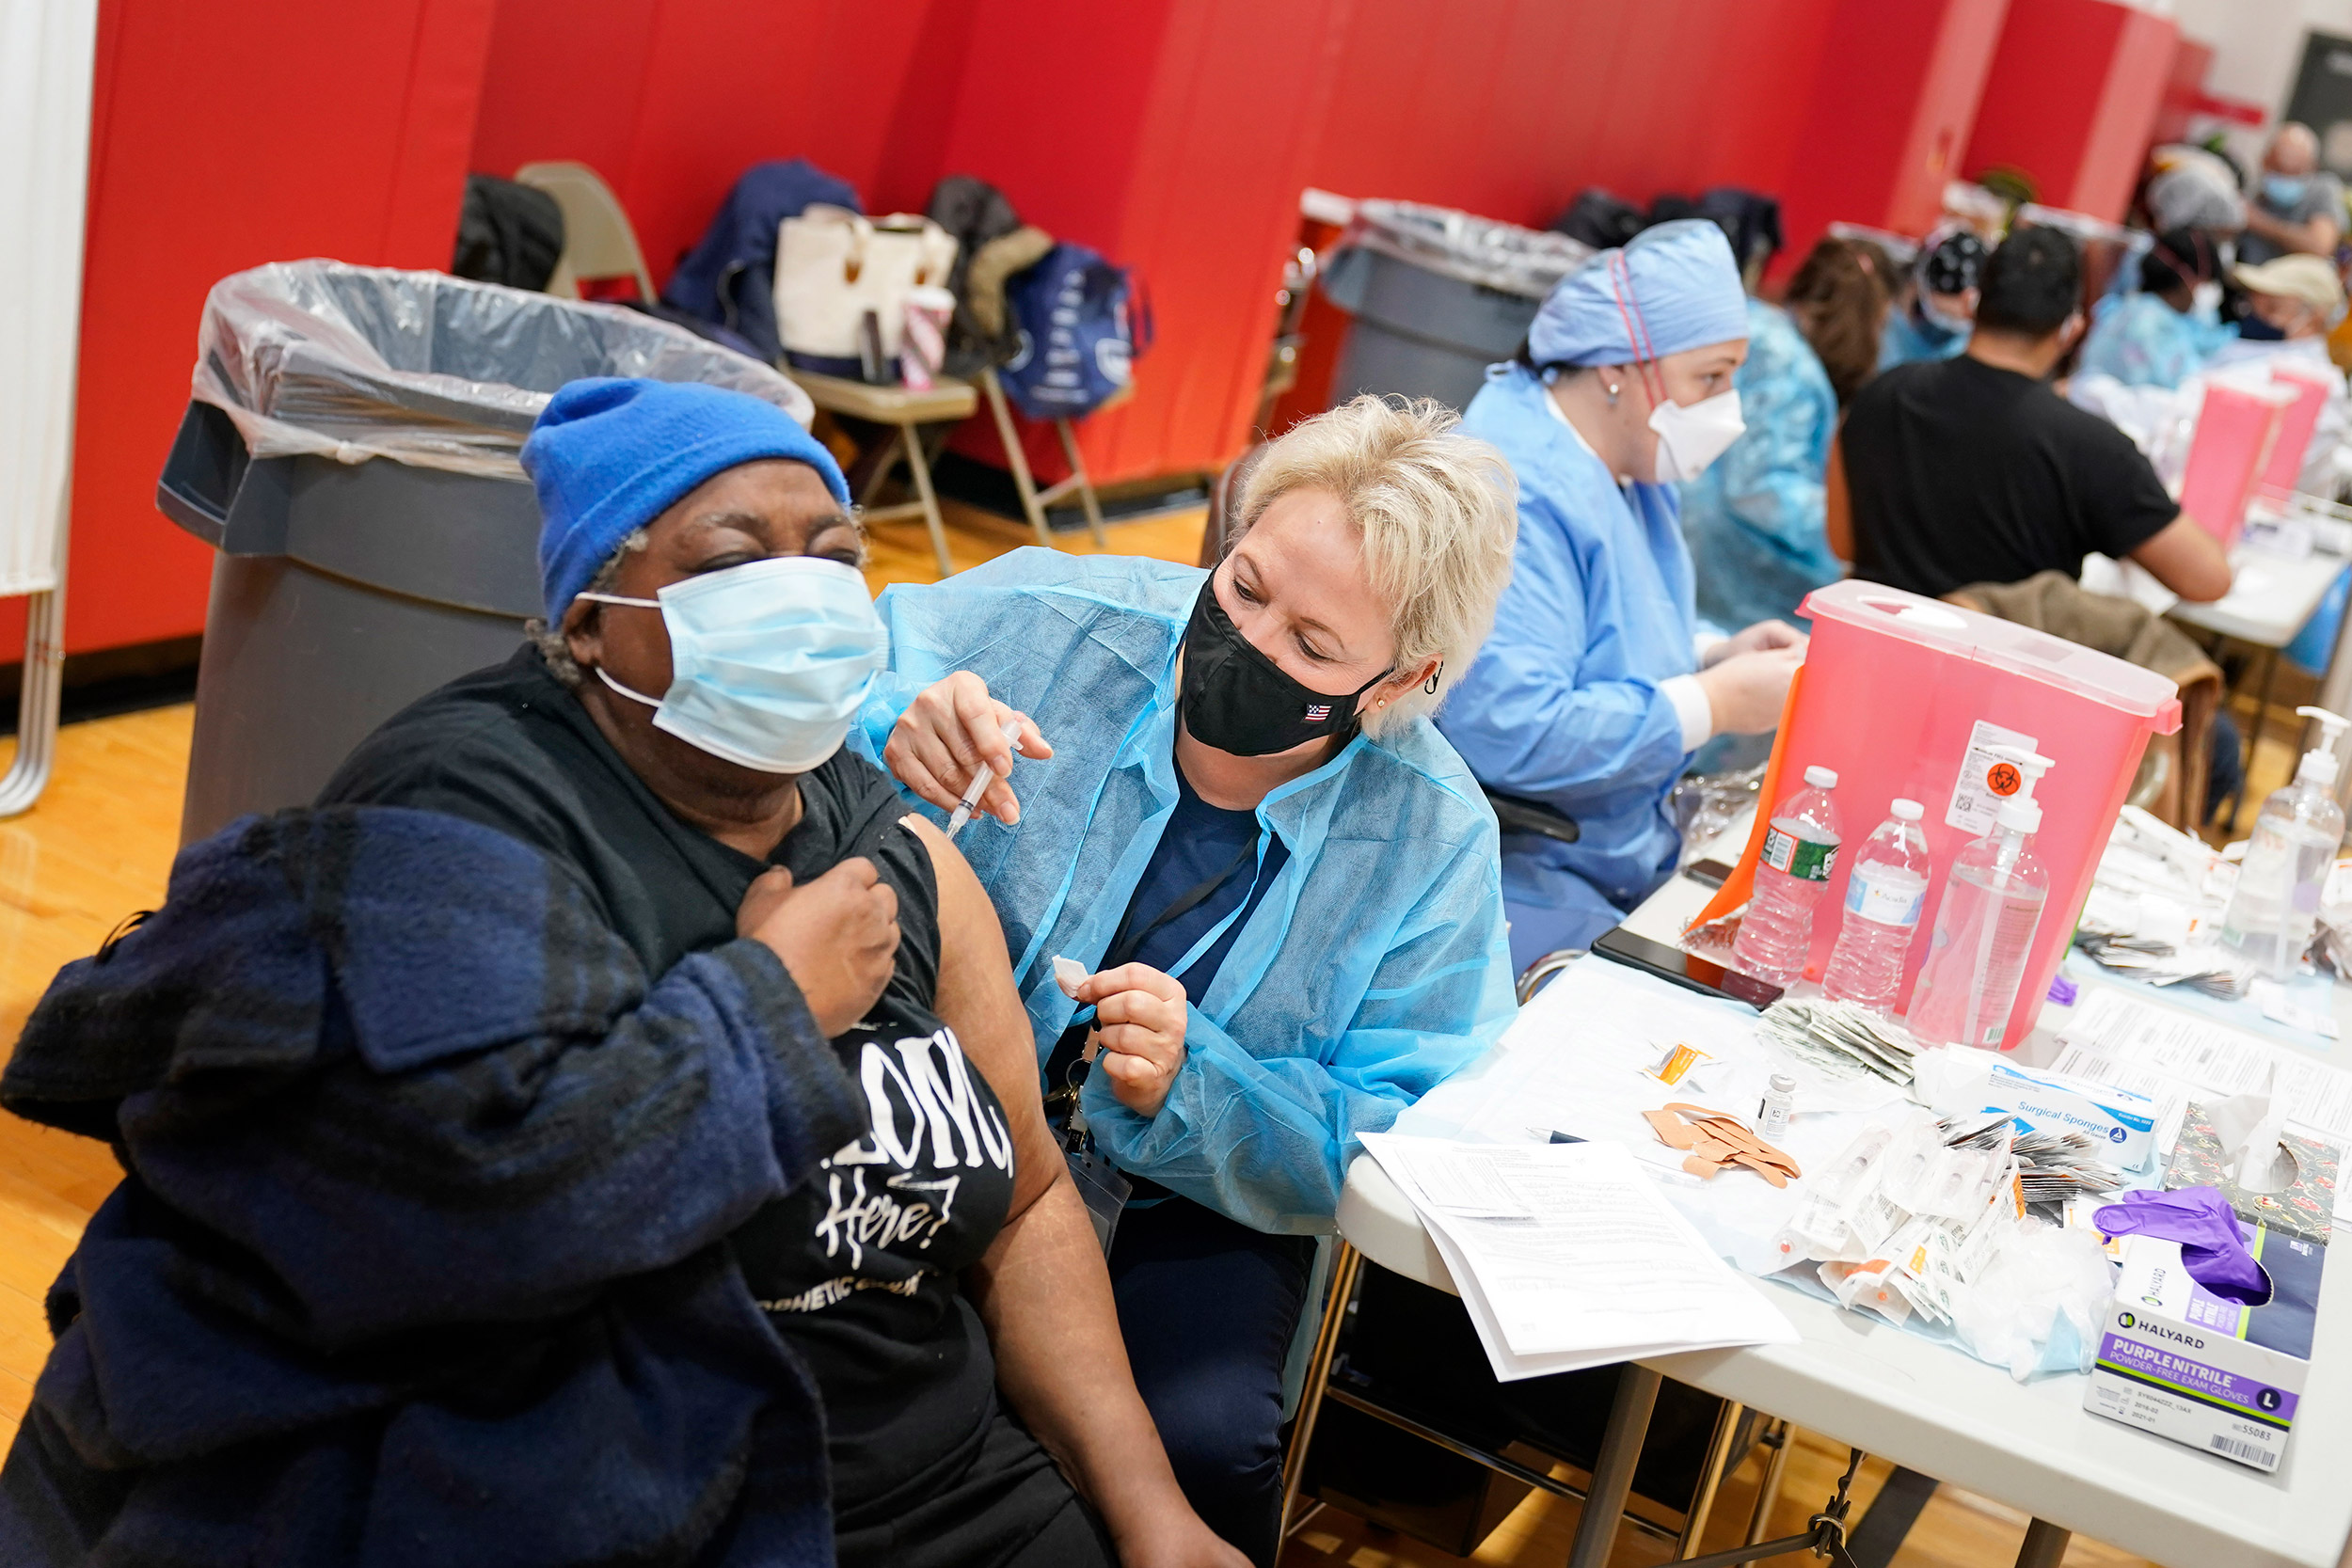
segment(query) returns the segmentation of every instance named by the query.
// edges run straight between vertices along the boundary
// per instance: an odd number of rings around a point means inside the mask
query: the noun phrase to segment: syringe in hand
[[[977,800],[996,777],[993,768],[983,762],[977,768],[950,817],[946,832],[951,842],[973,816]],[[1006,720],[1001,729],[1002,737],[1018,755],[1022,722],[1018,718]]]

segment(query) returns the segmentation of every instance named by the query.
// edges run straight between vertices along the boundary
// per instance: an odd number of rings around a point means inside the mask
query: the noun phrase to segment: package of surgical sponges
[[[2021,1131],[2039,1129],[2083,1133],[2106,1148],[2107,1162],[2123,1170],[2146,1169],[2155,1151],[2155,1132],[2164,1109],[2157,1101],[2131,1091],[2029,1069],[2004,1060],[1990,1067],[1984,1092],[1985,1107],[2010,1112]]]
[[[2271,1287],[2267,1299],[2252,1306],[2209,1291],[2190,1275],[2180,1240],[2146,1233],[2122,1238],[2122,1270],[2103,1331],[2084,1402],[2086,1409],[2267,1473],[2277,1470],[2297,1416],[2306,1379],[2326,1247],[2256,1227],[2248,1247]]]

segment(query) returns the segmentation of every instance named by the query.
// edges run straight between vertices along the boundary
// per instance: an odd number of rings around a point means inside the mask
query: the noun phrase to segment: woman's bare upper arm
[[[1023,1212],[1064,1169],[1058,1147],[1044,1120],[1040,1089],[1041,1074],[1029,1019],[1015,987],[1000,922],[975,873],[942,831],[927,819],[912,814],[901,821],[924,843],[931,857],[939,896],[940,956],[934,1011],[955,1033],[968,1058],[987,1081],[1002,1105],[1017,1147],[1013,1213]]]

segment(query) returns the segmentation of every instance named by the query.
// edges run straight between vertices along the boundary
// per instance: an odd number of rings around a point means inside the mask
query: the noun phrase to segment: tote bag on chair
[[[884,367],[893,366],[901,348],[906,296],[913,288],[944,286],[954,265],[958,243],[943,227],[917,214],[892,214],[872,219],[838,207],[814,205],[780,225],[774,295],[779,336],[789,361],[809,370],[856,376],[868,355]],[[875,321],[870,341],[866,324],[869,312]]]

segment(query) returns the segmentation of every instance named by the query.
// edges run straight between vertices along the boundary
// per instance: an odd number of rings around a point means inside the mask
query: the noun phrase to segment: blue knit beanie
[[[519,461],[533,482],[543,519],[538,554],[548,625],[556,627],[569,606],[626,538],[705,482],[729,467],[762,459],[789,459],[812,466],[838,502],[850,505],[845,479],[831,453],[780,407],[748,394],[701,384],[591,377],[567,383],[553,395],[521,451]]]

